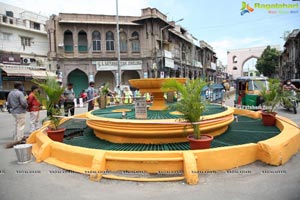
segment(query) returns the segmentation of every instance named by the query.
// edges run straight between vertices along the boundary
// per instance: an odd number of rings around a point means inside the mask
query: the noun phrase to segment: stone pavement
[[[149,183],[121,181],[103,179],[99,182],[93,182],[89,180],[88,176],[76,173],[72,173],[68,172],[46,163],[40,163],[32,162],[22,165],[17,164],[16,155],[13,149],[6,149],[2,146],[11,140],[13,127],[13,118],[9,113],[0,113],[0,200],[15,200],[19,199],[26,200],[53,200],[68,199],[72,200],[115,199],[141,199],[145,200],[156,199],[170,199],[174,200],[191,199],[223,199],[238,200],[242,199],[287,200],[300,200],[300,157],[299,153],[291,158],[289,162],[282,166],[270,166],[264,163],[258,161],[252,164],[227,171],[222,171],[212,174],[199,174],[199,185],[187,185],[184,181]],[[230,100],[226,100],[226,105],[232,105],[233,96]],[[81,108],[76,111],[78,113],[86,111],[87,108]],[[45,116],[44,110],[41,116]]]

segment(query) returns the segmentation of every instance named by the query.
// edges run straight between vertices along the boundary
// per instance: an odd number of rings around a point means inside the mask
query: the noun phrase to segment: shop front
[[[104,83],[108,83],[110,84],[110,88],[114,88],[116,85],[117,81],[118,65],[118,61],[93,61],[92,64],[95,65],[97,73],[95,77],[95,82],[103,84]],[[125,85],[124,84],[128,85],[129,84],[128,80],[133,79],[141,78],[143,73],[143,61],[141,60],[124,60],[120,61],[121,77],[121,85]]]
[[[32,84],[32,79],[46,79],[48,75],[49,76],[56,76],[56,74],[52,72],[46,70],[45,68],[41,67],[35,67],[20,65],[12,65],[0,64],[0,76],[1,90],[12,90],[14,87],[14,83],[15,81],[19,81],[23,83],[26,92],[30,92],[30,89],[33,83]]]

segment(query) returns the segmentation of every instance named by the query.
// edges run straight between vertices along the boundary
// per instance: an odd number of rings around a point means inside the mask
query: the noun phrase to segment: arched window
[[[127,36],[125,32],[121,32],[120,35],[120,52],[127,52]]]
[[[93,47],[93,51],[101,51],[101,35],[99,31],[94,31],[92,34]]]
[[[78,34],[78,51],[81,52],[87,52],[87,47],[88,43],[87,40],[87,36],[86,32],[82,30],[82,32],[81,30]]]
[[[114,51],[114,34],[110,31],[109,30],[106,34],[106,50],[109,51]]]
[[[233,58],[233,63],[237,63],[237,58],[238,57],[234,56],[233,56],[232,60]]]
[[[73,52],[73,35],[71,31],[68,30],[64,32],[64,48],[65,52]]]
[[[140,47],[139,34],[137,32],[133,32],[131,36],[132,44],[132,52],[135,53],[139,53],[140,51]]]
[[[233,70],[237,70],[237,67],[235,66],[234,65]]]

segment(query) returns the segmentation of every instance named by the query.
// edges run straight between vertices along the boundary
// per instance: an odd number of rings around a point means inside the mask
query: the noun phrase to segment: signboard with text
[[[138,119],[147,119],[147,107],[146,98],[144,97],[139,97],[141,98],[137,98],[135,102],[135,118]]]
[[[117,70],[118,68],[118,61],[93,61],[92,64],[96,65],[96,70],[99,71],[106,71]],[[120,61],[120,64],[121,70],[141,70],[142,68],[142,60],[132,60],[130,61]]]

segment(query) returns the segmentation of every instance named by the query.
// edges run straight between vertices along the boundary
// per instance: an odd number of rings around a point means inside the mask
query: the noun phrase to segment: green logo
[[[249,6],[250,5],[245,2],[242,2],[242,4],[241,13],[240,13],[242,16],[247,13],[253,12],[255,10],[253,8]]]

